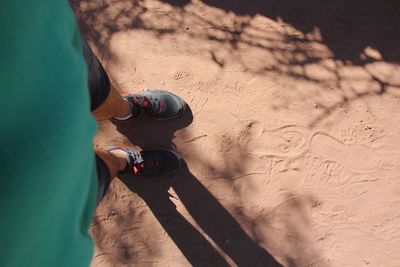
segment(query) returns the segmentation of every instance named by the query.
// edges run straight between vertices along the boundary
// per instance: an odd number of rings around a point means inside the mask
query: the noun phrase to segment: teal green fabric
[[[93,243],[87,232],[96,203],[97,182],[92,141],[97,126],[95,121],[90,114],[89,95],[87,87],[87,71],[82,55],[80,39],[73,13],[67,2],[63,0],[1,0],[0,5],[0,92],[0,112],[1,116],[0,133],[0,175],[1,179],[0,194],[1,217],[0,224],[0,266],[66,266],[71,267],[88,266],[93,252]]]

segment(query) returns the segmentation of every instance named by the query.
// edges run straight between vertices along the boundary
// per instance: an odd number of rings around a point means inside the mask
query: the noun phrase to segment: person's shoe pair
[[[138,152],[118,147],[109,147],[108,151],[120,150],[126,154],[127,162],[126,169],[118,173],[124,175],[162,176],[170,175],[180,168],[181,164],[181,156],[172,150],[168,149],[155,149],[142,151]],[[180,97],[170,92],[163,90],[149,90],[139,94],[133,94],[122,96],[131,105],[132,115],[129,119],[151,118],[156,119],[171,119],[176,117],[183,113],[186,107],[185,101]]]

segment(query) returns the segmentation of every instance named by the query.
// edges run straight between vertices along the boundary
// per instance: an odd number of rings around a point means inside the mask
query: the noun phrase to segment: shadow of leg
[[[192,175],[185,165],[173,178],[133,179],[122,179],[129,189],[137,193],[144,200],[160,223],[190,263],[195,266],[230,266],[227,262],[203,236],[200,232],[196,229],[177,211],[175,206],[169,199],[168,189],[172,186],[191,215],[199,225],[214,241],[238,266],[281,266],[269,253],[252,240],[236,221],[205,187]],[[172,148],[172,141],[175,131],[191,124],[194,116],[189,108],[178,120],[166,121],[141,120],[140,123],[129,122],[123,123],[116,123],[118,130],[126,136],[134,143],[143,148],[151,147],[161,147]]]
[[[172,186],[182,202],[198,224],[231,259],[239,266],[281,266],[268,252],[258,245],[255,241],[251,239],[238,223],[220,203],[215,198],[193,175],[186,167],[176,174],[177,179],[172,180]]]
[[[130,179],[122,178],[123,181],[131,191],[136,192],[146,203],[162,226],[192,266],[230,266],[225,260],[211,245],[202,235],[199,231],[192,226],[176,209],[176,207],[169,197],[168,189],[170,188],[173,178]]]

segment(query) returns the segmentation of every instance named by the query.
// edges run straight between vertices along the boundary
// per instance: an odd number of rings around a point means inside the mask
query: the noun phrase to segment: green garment
[[[0,0],[0,7],[0,108],[1,115],[0,134],[0,175],[1,179],[0,194],[1,217],[0,224],[0,267],[19,266],[29,267],[64,266],[73,267],[89,265],[93,251],[93,243],[87,232],[95,206],[97,185],[94,155],[92,141],[97,125],[90,113],[89,96],[87,85],[87,70],[82,55],[80,39],[74,16],[66,0]]]

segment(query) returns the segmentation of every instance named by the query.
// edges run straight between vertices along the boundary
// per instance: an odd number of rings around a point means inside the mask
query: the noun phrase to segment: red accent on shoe
[[[135,174],[139,173],[141,169],[144,169],[144,162],[140,163],[136,165],[133,166],[133,173]]]
[[[133,166],[133,173],[136,174],[138,173],[139,169],[135,166]]]

